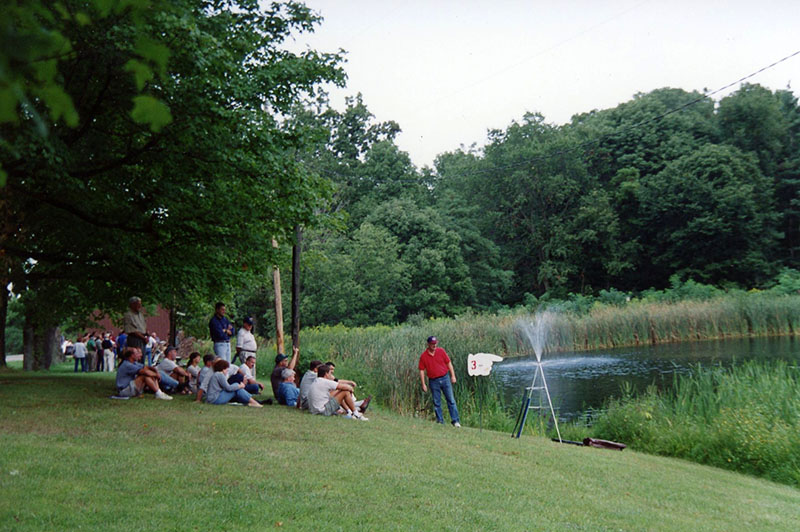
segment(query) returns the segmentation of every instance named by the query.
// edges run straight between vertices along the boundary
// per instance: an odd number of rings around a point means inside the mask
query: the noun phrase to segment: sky
[[[431,165],[438,154],[474,145],[484,146],[489,129],[504,129],[527,112],[540,112],[548,123],[564,124],[575,114],[614,107],[638,94],[664,87],[713,92],[800,50],[800,0],[668,0],[561,0],[426,0],[306,0],[305,4],[325,18],[314,34],[299,35],[291,47],[327,51],[346,50],[348,82],[345,89],[330,88],[332,106],[342,110],[345,97],[360,93],[377,121],[395,120],[403,130],[396,141],[418,167]],[[800,53],[747,80],[775,90],[789,87],[800,96]],[[737,83],[713,96],[717,100],[741,86]]]

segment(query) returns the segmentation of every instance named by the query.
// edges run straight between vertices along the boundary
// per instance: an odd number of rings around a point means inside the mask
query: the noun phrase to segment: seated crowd
[[[141,363],[142,355],[141,349],[134,347],[126,347],[122,353],[122,363],[118,366],[116,382],[118,397],[140,397],[147,391],[153,392],[158,399],[171,400],[170,394],[194,394],[197,402],[212,404],[240,403],[254,408],[273,403],[270,398],[260,402],[252,396],[261,394],[265,386],[256,380],[254,370],[256,358],[250,354],[240,367],[209,354],[201,357],[200,353],[194,352],[189,355],[187,366],[181,367],[176,360],[178,350],[171,346],[166,348],[163,358],[156,366],[148,366]],[[280,353],[276,358],[271,377],[273,394],[279,404],[308,411],[313,414],[329,416],[338,415],[366,421],[365,413],[372,396],[360,401],[354,396],[355,382],[336,378],[334,374],[335,366],[332,362],[324,363],[318,360],[311,361],[309,368],[297,387],[295,369],[300,351],[294,347],[292,359]]]

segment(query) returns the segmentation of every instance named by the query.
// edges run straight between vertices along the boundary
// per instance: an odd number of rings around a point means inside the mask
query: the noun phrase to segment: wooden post
[[[169,311],[169,337],[168,341],[171,346],[179,347],[177,344],[177,313],[174,302]]]
[[[300,329],[299,316],[300,288],[300,260],[301,250],[302,230],[298,224],[295,228],[296,241],[293,247],[292,260],[292,343],[293,347],[299,347],[299,327]]]
[[[284,353],[284,345],[283,322],[281,288],[280,271],[277,264],[273,266],[273,279],[275,299],[276,331],[276,347],[277,353]],[[272,242],[273,248],[278,249],[278,243],[273,237]]]

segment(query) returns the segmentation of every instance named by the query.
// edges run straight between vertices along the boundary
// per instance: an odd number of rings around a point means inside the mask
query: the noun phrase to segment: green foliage
[[[771,480],[796,486],[800,486],[800,443],[796,436],[800,431],[800,385],[797,372],[782,362],[770,364],[753,361],[727,369],[716,368],[706,369],[698,368],[690,375],[676,375],[673,387],[664,393],[651,388],[639,398],[626,395],[607,404],[589,432],[596,437],[625,442],[633,449],[651,453],[688,459],[696,462],[764,477]]]
[[[706,145],[696,151],[686,154],[667,165],[661,172],[645,180],[640,195],[642,218],[655,266],[665,275],[692,276],[714,284],[724,280],[743,282],[753,279],[762,282],[773,273],[770,257],[779,236],[776,230],[777,216],[774,208],[772,181],[761,174],[754,160],[735,149],[725,146]]]
[[[207,313],[208,301],[228,297],[242,286],[264,275],[280,254],[271,247],[271,238],[290,244],[296,224],[313,226],[332,193],[330,182],[302,166],[294,156],[307,140],[291,131],[285,118],[323,82],[342,82],[339,55],[308,51],[293,55],[283,45],[295,32],[312,30],[320,19],[300,3],[276,3],[262,9],[256,2],[201,2],[177,1],[139,10],[139,2],[120,10],[121,3],[96,3],[96,10],[109,16],[91,16],[88,28],[78,19],[59,17],[47,19],[70,44],[70,51],[53,66],[57,87],[69,96],[81,121],[76,129],[64,128],[52,119],[47,137],[31,132],[37,116],[24,114],[0,148],[8,179],[0,195],[4,208],[4,252],[11,278],[36,324],[56,323],[72,314],[85,315],[94,309],[120,312],[131,293],[195,316]],[[64,3],[70,13],[77,3]]]
[[[365,222],[350,238],[334,235],[311,240],[311,248],[307,250],[312,259],[305,271],[308,281],[305,285],[302,303],[302,312],[304,321],[315,324],[340,322],[348,326],[364,326],[377,323],[392,324],[398,321],[404,295],[409,289],[408,267],[400,258],[400,247],[396,239],[387,229]]]

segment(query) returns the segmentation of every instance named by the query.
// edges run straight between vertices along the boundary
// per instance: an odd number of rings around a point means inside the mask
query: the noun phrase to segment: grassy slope
[[[11,370],[0,374],[0,530],[257,530],[277,528],[288,530],[556,530],[796,530],[800,521],[800,490],[678,460],[557,444],[527,435],[518,441],[505,434],[466,428],[459,430],[417,419],[400,417],[384,410],[371,411],[370,423],[312,416],[279,406],[256,408],[197,405],[184,396],[167,403],[149,397],[127,401],[106,400],[111,384],[110,376],[34,375]]]

